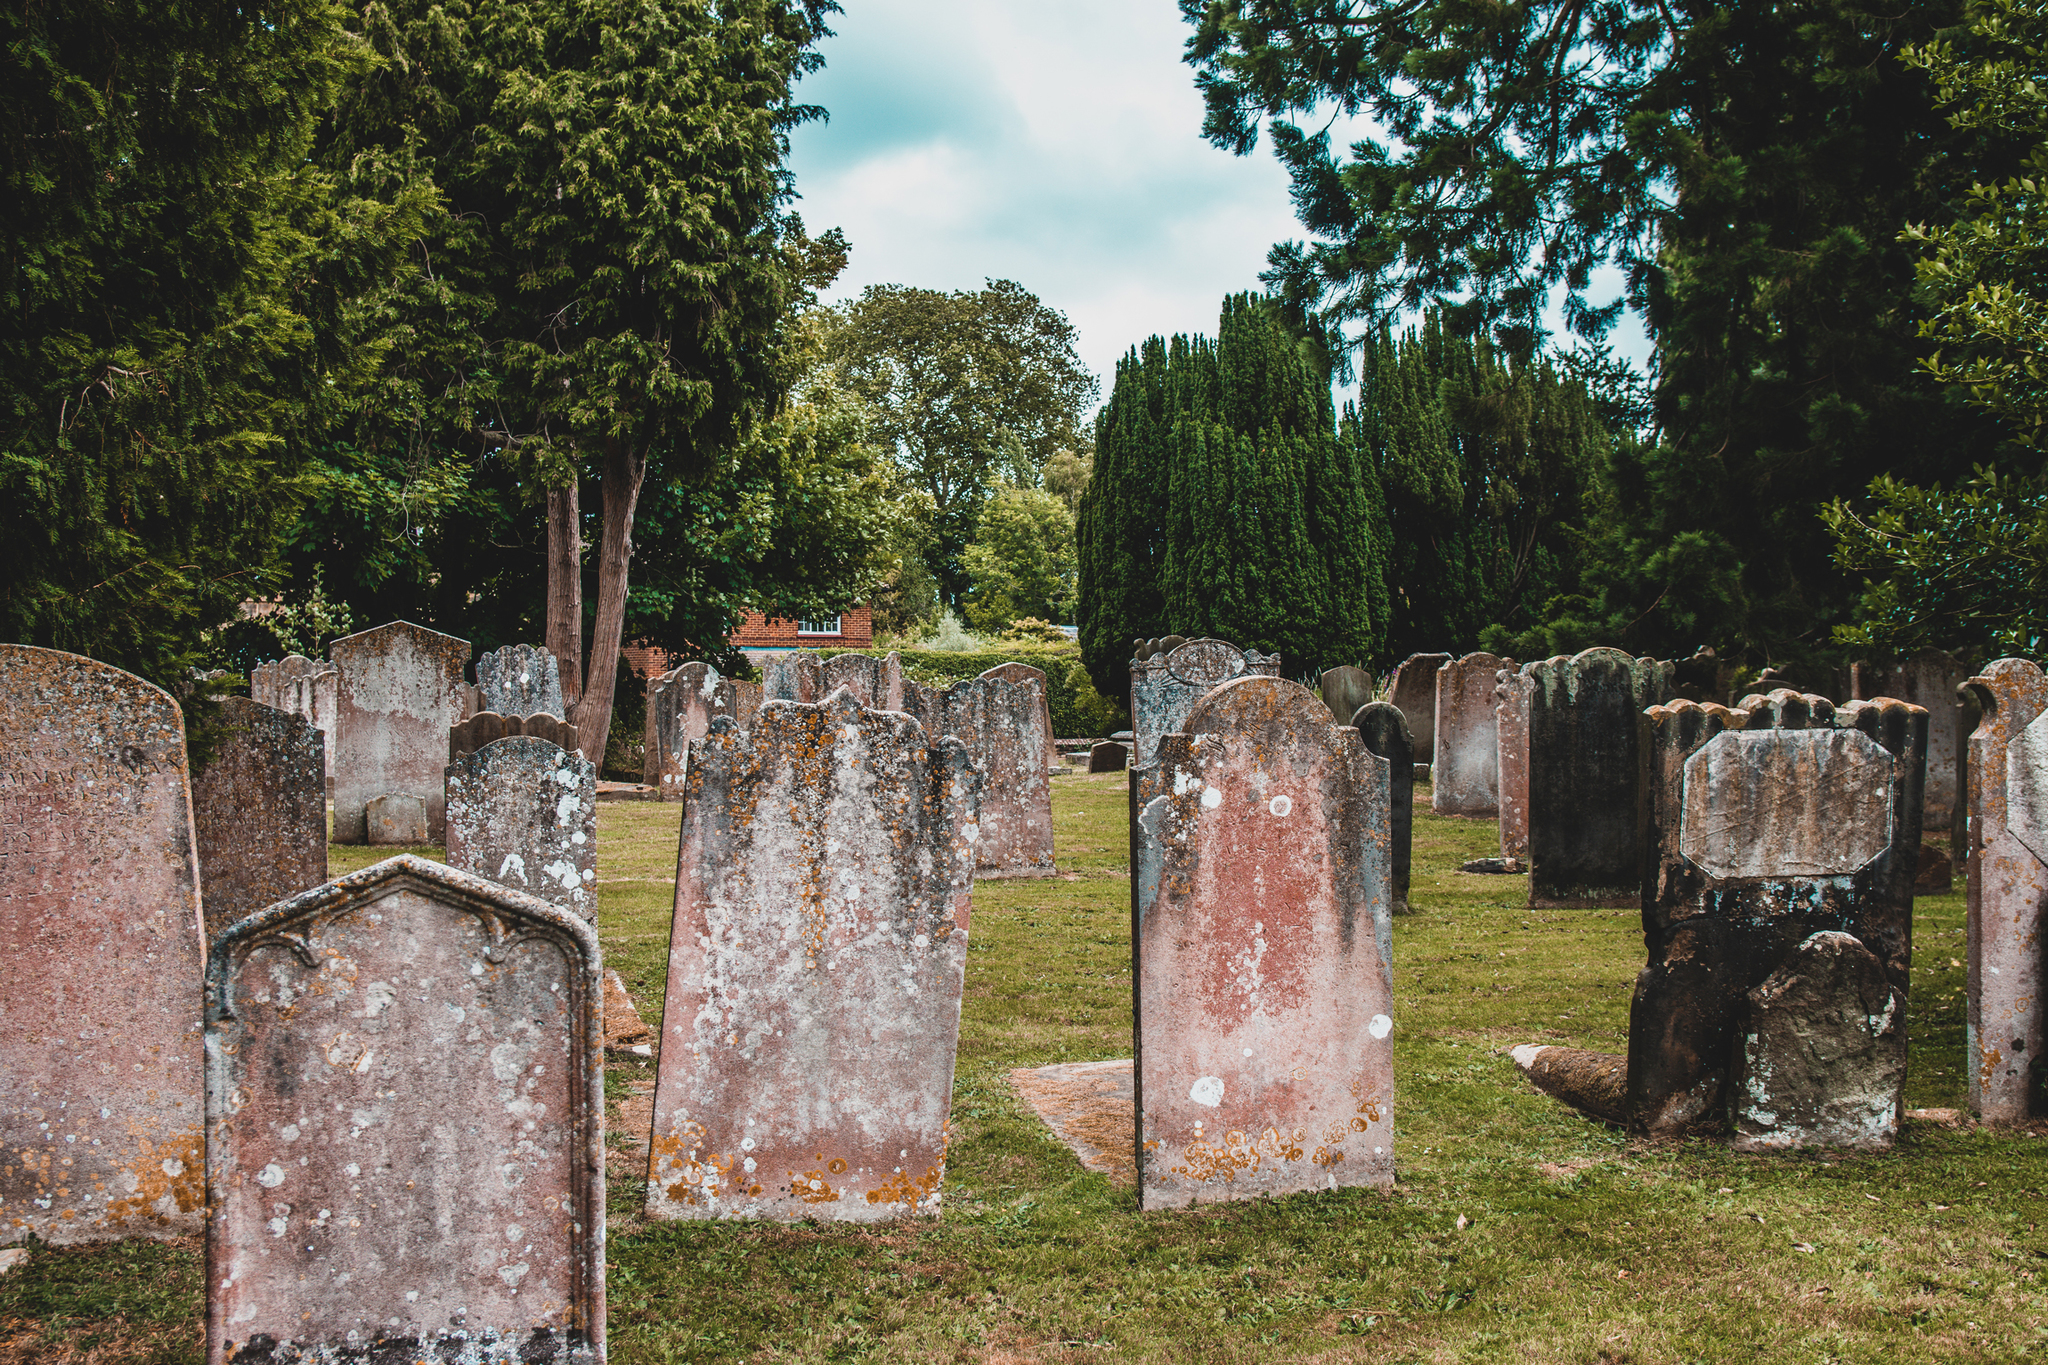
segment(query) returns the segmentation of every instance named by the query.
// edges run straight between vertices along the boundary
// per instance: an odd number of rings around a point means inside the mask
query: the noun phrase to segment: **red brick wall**
[[[740,648],[789,648],[802,647],[846,649],[867,649],[873,645],[872,615],[870,606],[863,604],[841,613],[841,632],[837,635],[799,634],[797,621],[793,619],[768,619],[760,612],[748,612],[730,639],[732,646]]]

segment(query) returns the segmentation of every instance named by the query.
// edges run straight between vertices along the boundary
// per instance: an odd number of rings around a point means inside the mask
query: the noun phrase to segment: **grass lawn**
[[[876,1231],[830,1225],[646,1224],[638,1218],[641,1170],[621,1158],[611,1171],[610,1325],[613,1361],[1196,1361],[1943,1362],[2048,1357],[2047,1137],[1909,1121],[1897,1153],[1739,1157],[1715,1145],[1648,1146],[1577,1117],[1519,1080],[1504,1049],[1527,1040],[1620,1050],[1642,941],[1633,910],[1529,911],[1525,878],[1461,875],[1460,861],[1495,851],[1493,824],[1417,814],[1413,913],[1396,920],[1397,1191],[1339,1192],[1140,1216],[1131,1192],[1081,1168],[1009,1089],[1011,1068],[1130,1055],[1128,908],[1122,776],[1071,775],[1053,786],[1062,878],[977,886],[943,1218]],[[0,1277],[0,1361],[164,1364],[201,1360],[200,1264],[195,1245],[124,1244],[69,1252],[37,1247],[26,1267]],[[605,948],[651,1021],[658,1020],[679,808],[628,802],[600,807],[600,917]],[[1917,904],[1909,1106],[1961,1106],[1963,898],[1959,892]],[[651,1069],[615,1065],[612,1094],[626,1095]],[[362,850],[335,850],[336,873],[367,863]]]

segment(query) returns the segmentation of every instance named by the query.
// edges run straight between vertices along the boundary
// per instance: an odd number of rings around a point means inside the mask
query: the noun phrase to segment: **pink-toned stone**
[[[1144,808],[1138,854],[1136,956],[1141,1202],[1147,1209],[1345,1186],[1389,1186],[1394,1175],[1389,777],[1386,760],[1366,751],[1355,729],[1336,726],[1317,695],[1290,681],[1255,676],[1224,683],[1194,705],[1181,731],[1159,741],[1161,794]]]
[[[1486,653],[1473,653],[1446,663],[1438,670],[1432,766],[1432,810],[1441,815],[1494,816],[1499,803],[1498,772],[1497,687],[1501,671],[1514,668],[1514,661]]]
[[[327,881],[327,832],[323,736],[303,718],[246,698],[230,697],[218,702],[210,760],[193,778],[192,802],[206,926],[210,939],[238,919]]]
[[[1042,877],[1056,874],[1049,774],[1045,759],[1050,737],[1041,673],[1036,677],[1020,683],[986,673],[938,691],[919,688],[905,698],[905,709],[919,720],[928,735],[953,736],[965,743],[972,762],[983,772],[980,814],[974,829],[977,877]]]
[[[339,674],[335,748],[334,843],[368,843],[366,804],[381,795],[417,795],[425,805],[428,840],[439,843],[444,837],[444,773],[449,729],[463,719],[468,642],[406,622],[395,622],[334,641],[329,652]]]
[[[763,689],[760,684],[725,678],[708,664],[694,660],[648,683],[642,782],[655,788],[663,800],[680,800],[682,779],[687,770],[689,743],[706,735],[713,718],[729,715],[742,729],[748,728],[762,701]]]
[[[205,1206],[200,977],[205,955],[182,716],[171,696],[128,673],[78,655],[0,642],[0,920],[0,1217],[0,1245],[36,1236],[60,1245],[131,1236],[172,1237],[199,1231]]]
[[[455,759],[446,770],[448,864],[543,899],[594,923],[596,918],[596,768],[580,753],[536,737],[513,735]]]
[[[836,654],[823,659],[819,696],[843,688],[848,689],[862,706],[877,710],[899,711],[903,709],[903,685],[899,655],[893,651],[882,657],[851,653]]]
[[[258,1361],[550,1360],[563,1365],[597,1365],[605,1356],[602,966],[594,930],[559,907],[434,862],[399,856],[316,889],[235,924],[214,946],[207,977],[208,1351],[210,1365]]]
[[[1049,688],[1047,676],[1043,670],[1017,662],[1009,662],[984,671],[980,676],[984,678],[999,679],[1018,686],[1035,686],[1038,692],[1039,725],[1046,738],[1046,767],[1050,770],[1059,769],[1062,765],[1049,712]]]
[[[817,704],[769,702],[748,732],[721,718],[694,748],[688,776],[650,1158],[648,1213],[657,1218],[751,1217],[871,1221],[939,1211],[971,902],[980,776],[955,738],[928,744],[925,730],[906,713],[868,710],[842,689]]]
[[[1499,796],[1500,849],[1503,857],[1527,861],[1529,854],[1530,773],[1529,769],[1530,707],[1535,688],[1533,680],[1524,669],[1502,669],[1496,689],[1497,765]]]

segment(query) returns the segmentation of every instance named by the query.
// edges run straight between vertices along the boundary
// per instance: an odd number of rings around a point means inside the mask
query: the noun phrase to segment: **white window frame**
[[[830,629],[820,629],[822,622],[799,619],[797,632],[799,636],[835,636],[844,634],[843,625],[843,613],[830,618]]]

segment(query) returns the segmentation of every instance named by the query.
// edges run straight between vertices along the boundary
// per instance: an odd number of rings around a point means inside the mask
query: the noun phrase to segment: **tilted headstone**
[[[579,753],[537,737],[515,735],[456,758],[446,769],[448,864],[551,902],[594,924],[596,917],[596,768]]]
[[[605,1354],[602,966],[595,932],[574,914],[484,879],[427,860],[397,856],[239,921],[214,945],[206,979],[208,1184],[214,1205],[208,1228],[207,1322],[209,1361],[547,1360],[562,1365],[599,1365]]]
[[[1087,771],[1091,773],[1112,773],[1125,771],[1128,765],[1129,750],[1126,746],[1115,741],[1103,740],[1091,745]]]
[[[1442,653],[1418,653],[1410,656],[1397,666],[1393,675],[1392,700],[1408,721],[1418,756],[1425,762],[1433,761],[1435,742],[1435,719],[1437,678],[1442,665],[1451,662],[1452,656]]]
[[[1972,675],[1956,656],[1930,651],[1904,662],[1884,667],[1859,662],[1850,667],[1850,697],[1860,699],[1887,697],[1919,705],[1929,712],[1929,725],[1925,827],[1929,830],[1946,832],[1965,803],[1967,743],[1958,691]]]
[[[335,746],[334,841],[343,845],[368,843],[367,803],[384,795],[414,795],[425,803],[427,840],[439,843],[444,836],[444,774],[449,729],[461,720],[469,642],[405,622],[395,622],[334,641],[329,652],[339,673]]]
[[[650,1156],[648,1213],[658,1218],[752,1217],[867,1221],[938,1212],[964,978],[980,779],[958,739],[931,740],[908,714],[869,710],[840,690],[817,704],[766,702],[748,732],[722,717],[694,747],[685,789],[676,899]]]
[[[1672,700],[1672,665],[1611,649],[1596,649],[1526,665],[1520,674],[1529,680],[1528,807],[1531,906],[1635,904],[1640,892],[1643,844],[1639,760],[1644,709]]]
[[[566,715],[557,660],[546,647],[522,644],[508,646],[480,655],[475,662],[477,698],[473,713],[486,711],[521,716],[543,713],[555,716]]]
[[[1137,1021],[1137,1147],[1141,1206],[1147,1209],[1349,1186],[1391,1186],[1394,1175],[1389,777],[1386,761],[1368,752],[1355,729],[1335,725],[1317,695],[1284,678],[1244,677],[1221,684],[1193,705],[1182,730],[1158,741],[1162,791],[1140,814],[1146,833],[1133,879],[1139,886],[1134,934]]]
[[[1195,702],[1214,687],[1237,676],[1278,674],[1279,656],[1244,650],[1218,639],[1197,639],[1133,659],[1131,667],[1131,705],[1134,737],[1131,766],[1144,772],[1156,766],[1154,751],[1161,735],[1178,731]]]
[[[57,1244],[135,1236],[176,1237],[199,1231],[206,1203],[199,983],[204,947],[181,710],[168,694],[132,675],[80,655],[0,642],[0,823],[7,835],[0,847],[0,1143],[0,1245],[35,1236]]]
[[[707,733],[711,721],[720,715],[730,717],[743,729],[748,728],[762,701],[761,685],[725,678],[706,662],[692,661],[648,683],[642,781],[666,800],[679,800],[691,742]]]
[[[1497,688],[1500,671],[1514,668],[1514,661],[1487,653],[1474,653],[1444,663],[1437,676],[1432,773],[1432,810],[1439,815],[1494,816],[1499,804],[1498,771]]]
[[[2043,944],[2048,942],[2048,726],[2048,676],[2030,660],[2007,658],[1993,661],[1963,685],[1979,704],[1981,718],[1968,742],[1967,964],[1966,1063],[1969,1107],[1986,1123],[2007,1124],[2044,1116],[2044,1079],[2048,1079],[2048,1020]]]
[[[899,655],[893,651],[884,657],[852,653],[836,654],[824,659],[822,666],[821,696],[842,688],[849,690],[861,705],[870,709],[898,711],[903,710],[903,685]]]
[[[573,725],[556,716],[544,713],[521,716],[486,711],[477,713],[450,727],[448,737],[448,762],[453,762],[501,739],[518,736],[528,736],[541,739],[563,748],[580,752],[577,730]]]
[[[822,700],[828,690],[824,685],[824,659],[815,651],[800,649],[770,656],[761,666],[763,701],[782,700],[809,704]]]
[[[195,772],[192,785],[193,817],[208,940],[242,917],[327,881],[328,854],[323,736],[301,717],[250,699],[235,697],[219,702],[211,755],[204,769]]]
[[[1389,702],[1371,701],[1358,708],[1348,722],[1357,730],[1367,750],[1389,762],[1390,859],[1393,913],[1407,912],[1411,875],[1414,770],[1414,744],[1403,713]]]
[[[1499,820],[1501,856],[1526,862],[1529,856],[1529,743],[1530,701],[1534,686],[1527,664],[1519,669],[1502,669],[1496,689],[1497,765],[1499,792]]]
[[[1320,696],[1338,724],[1349,724],[1356,712],[1374,699],[1373,677],[1363,669],[1352,665],[1343,665],[1322,672],[1319,682]]]
[[[1910,929],[1924,763],[1925,710],[1890,700],[1833,705],[1823,697],[1784,690],[1746,698],[1738,710],[1680,700],[1648,710],[1648,856],[1640,875],[1648,964],[1638,977],[1631,1011],[1628,1076],[1631,1127],[1647,1134],[1724,1133],[1735,1116],[1740,1146],[1760,1147],[1813,1143],[1860,1147],[1887,1146],[1896,1131],[1910,965]],[[1802,946],[1828,931],[1849,936],[1874,955],[1897,994],[1898,1009],[1857,1012],[1873,996],[1836,945]],[[1785,1060],[1787,1028],[1813,1032],[1812,1056],[1834,1058],[1841,1068],[1818,1094],[1811,1070]],[[1784,1023],[1786,1009],[1812,1009],[1804,1025]],[[1796,989],[1778,974],[1789,967],[1808,982]],[[1885,1104],[1867,1100],[1887,1085]],[[1778,1065],[1745,1065],[1745,1055]]]
[[[982,773],[980,809],[973,836],[978,877],[1035,877],[1056,875],[1050,777],[1045,756],[1049,748],[1042,676],[1019,683],[987,672],[973,679],[960,681],[942,690],[907,689],[902,709],[917,718],[928,736],[953,736],[965,743],[970,759]]]

